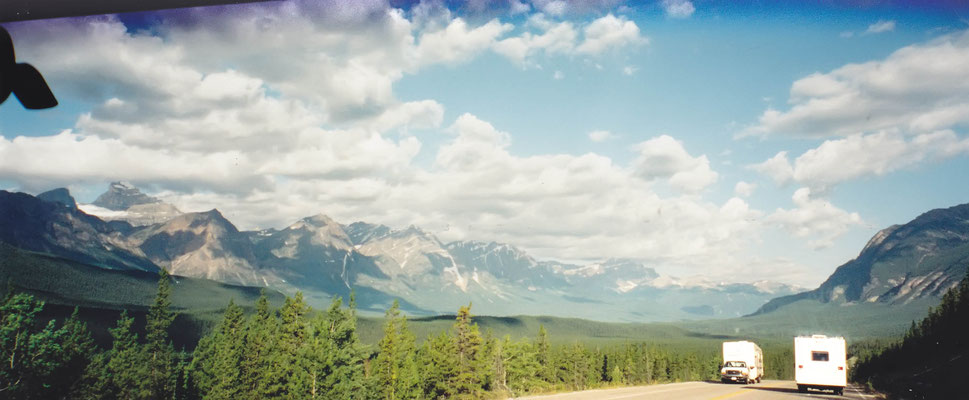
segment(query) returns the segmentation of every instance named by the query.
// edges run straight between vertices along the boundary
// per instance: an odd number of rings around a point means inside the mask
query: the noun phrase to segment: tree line
[[[963,398],[965,394],[963,371],[965,364],[969,359],[969,268],[959,284],[946,292],[938,306],[930,309],[928,315],[917,323],[913,321],[910,328],[902,339],[889,343],[872,342],[857,350],[860,358],[853,371],[853,380],[865,383],[900,398],[930,399],[939,398]]]
[[[170,300],[172,289],[170,277],[162,270],[155,299],[148,311],[143,338],[135,332],[134,319],[124,312],[110,331],[112,342],[108,348],[98,349],[76,311],[60,325],[54,320],[40,327],[36,319],[44,304],[27,294],[7,293],[0,310],[0,398],[23,399],[271,399],[479,399],[549,391],[580,390],[598,387],[718,379],[720,350],[688,351],[640,343],[593,347],[580,343],[552,344],[543,325],[534,337],[515,340],[482,332],[473,321],[469,305],[460,308],[451,327],[418,343],[396,301],[386,312],[382,337],[374,347],[358,341],[356,309],[353,295],[346,304],[337,297],[325,311],[313,312],[299,292],[275,309],[263,294],[256,303],[255,312],[247,316],[241,307],[230,301],[219,323],[201,339],[192,353],[174,350],[168,331],[174,318]]]

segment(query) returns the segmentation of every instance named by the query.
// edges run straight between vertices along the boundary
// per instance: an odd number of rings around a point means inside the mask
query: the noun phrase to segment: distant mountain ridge
[[[969,265],[969,203],[948,208],[931,210],[902,225],[893,225],[875,234],[856,258],[838,267],[832,275],[816,289],[807,292],[777,298],[764,305],[755,314],[767,313],[797,301],[809,299],[827,303],[871,303],[902,304],[928,297],[940,297],[947,289],[957,286]]]
[[[114,182],[109,185],[109,190],[101,195],[91,204],[111,210],[118,211],[126,210],[132,206],[139,205],[160,203],[161,200],[147,195],[143,193],[137,188],[125,182]]]
[[[62,193],[52,196],[45,196],[49,201],[22,193],[13,193],[0,190],[0,241],[16,248],[59,256],[108,269],[126,269],[148,271],[157,271],[158,267],[141,253],[127,248],[125,235],[104,221],[79,211],[76,207],[62,203],[71,196],[64,197]]]
[[[465,241],[443,243],[434,235],[415,226],[398,229],[358,221],[345,226],[322,214],[300,219],[286,228],[241,232],[217,210],[195,213],[179,213],[151,222],[130,219],[133,208],[164,204],[129,185],[113,183],[99,204],[125,210],[112,210],[94,205],[82,205],[72,210],[73,199],[66,190],[51,191],[44,200],[20,193],[4,195],[51,210],[49,216],[16,219],[0,227],[0,239],[15,247],[55,254],[109,268],[151,269],[164,268],[176,275],[201,278],[237,285],[266,286],[288,293],[302,289],[310,301],[326,304],[333,295],[347,296],[355,292],[361,310],[384,311],[394,299],[401,299],[401,308],[417,315],[449,312],[472,301],[478,313],[495,315],[540,314],[618,321],[647,321],[736,316],[748,313],[775,296],[795,292],[797,288],[781,284],[725,284],[710,282],[688,282],[663,275],[635,260],[609,259],[584,265],[537,260],[513,245],[493,242]],[[29,231],[64,219],[63,215],[71,215],[63,232],[98,231],[98,240],[72,244],[72,253],[36,243],[57,242],[37,234],[19,241],[3,239],[20,230]],[[106,263],[97,261],[106,258],[104,247],[118,260],[136,261]],[[112,221],[107,222],[85,213],[93,207]],[[15,215],[23,208],[1,205]],[[68,240],[73,236],[65,234],[58,240]]]
[[[106,221],[123,221],[135,226],[143,226],[165,222],[182,214],[177,208],[157,198],[146,195],[137,188],[128,183],[120,182],[114,182],[109,185],[108,190],[102,194],[92,203],[77,206],[86,213],[97,216]],[[67,191],[63,188],[58,190]]]

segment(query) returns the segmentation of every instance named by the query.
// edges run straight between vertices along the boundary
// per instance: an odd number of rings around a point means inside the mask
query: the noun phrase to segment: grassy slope
[[[724,340],[751,339],[770,344],[787,345],[795,335],[820,333],[845,336],[848,341],[901,335],[913,319],[922,318],[934,300],[890,307],[878,303],[847,306],[800,301],[768,314],[731,319],[666,323],[612,323],[570,318],[538,316],[495,317],[481,316],[475,318],[483,333],[490,330],[495,337],[511,336],[515,340],[523,337],[534,338],[541,324],[545,326],[553,343],[581,342],[592,345],[608,345],[629,342],[646,342],[695,348],[715,348]],[[154,274],[134,271],[111,271],[47,255],[29,252],[0,245],[0,282],[8,282],[17,289],[31,293],[48,302],[47,316],[60,319],[68,315],[74,306],[81,306],[82,314],[102,339],[122,308],[130,310],[139,318],[154,297],[157,278]],[[177,344],[191,348],[194,341],[221,318],[221,312],[230,299],[250,309],[260,289],[221,284],[206,280],[178,277],[173,298],[174,307],[181,314],[173,330]],[[453,324],[453,316],[411,318],[410,327],[419,340],[446,330]],[[367,344],[374,344],[381,338],[383,318],[363,315],[358,322],[360,339]],[[276,307],[282,303],[282,294],[270,292],[272,302]]]
[[[505,317],[478,316],[474,318],[483,332],[490,329],[497,338],[508,334],[513,339],[536,336],[540,325],[545,326],[552,341],[558,343],[582,342],[595,345],[605,345],[628,342],[644,342],[693,347],[719,346],[722,341],[751,339],[765,344],[790,346],[794,336],[816,334],[845,337],[849,342],[867,339],[897,337],[905,332],[912,320],[923,318],[929,306],[935,305],[935,300],[926,300],[901,306],[887,306],[882,304],[834,305],[807,300],[788,305],[775,312],[755,316],[729,319],[664,323],[612,323],[568,318],[525,316]],[[453,323],[453,316],[410,319],[409,325],[419,340],[448,329]],[[366,343],[375,343],[382,334],[380,318],[363,317],[359,321],[360,339]]]
[[[842,336],[849,340],[894,337],[902,336],[912,322],[925,316],[929,307],[938,304],[937,299],[922,299],[908,304],[891,306],[877,303],[841,305],[830,303],[825,304],[814,300],[801,300],[784,306],[777,310],[768,313],[732,319],[683,322],[677,325],[691,331],[712,335],[742,335],[761,338],[791,338],[798,335],[825,334],[831,336]]]
[[[158,275],[148,272],[107,270],[53,256],[21,250],[0,243],[0,285],[9,285],[15,290],[29,293],[48,304],[43,312],[46,317],[62,320],[70,314],[75,306],[80,308],[83,319],[87,321],[99,342],[104,343],[107,339],[107,328],[113,326],[122,310],[129,310],[137,319],[141,318],[153,300],[156,292]],[[176,340],[176,346],[194,347],[194,343],[203,332],[220,320],[222,311],[231,299],[250,310],[260,293],[260,288],[233,286],[202,279],[176,277],[172,299],[173,306],[179,315],[172,330]],[[268,295],[272,304],[278,307],[283,301],[283,294],[269,290]],[[143,326],[142,322],[136,322],[136,326]]]

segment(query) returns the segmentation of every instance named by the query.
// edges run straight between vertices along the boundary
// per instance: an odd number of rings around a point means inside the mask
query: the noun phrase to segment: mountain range
[[[354,293],[361,311],[382,312],[397,298],[406,312],[418,315],[440,314],[471,303],[478,315],[550,315],[616,321],[657,321],[732,317],[750,313],[772,298],[797,293],[801,288],[770,282],[731,284],[686,281],[660,274],[637,260],[609,259],[582,265],[535,259],[512,244],[474,241],[441,242],[435,235],[415,226],[398,229],[360,221],[344,225],[322,214],[304,218],[283,229],[240,231],[216,209],[203,212],[184,212],[127,184],[115,182],[92,204],[77,204],[66,189],[56,189],[36,196],[0,191],[0,241],[16,248],[59,256],[103,268],[148,271],[164,268],[174,275],[212,280],[226,284],[267,287],[289,294],[301,289],[312,304],[326,305],[334,295],[346,297]]]
[[[832,275],[816,289],[805,292],[773,299],[753,314],[773,312],[795,302],[804,301],[848,305],[871,304],[904,305],[927,298],[939,298],[949,289],[955,287],[964,276],[969,265],[969,203],[948,208],[931,210],[902,225],[894,225],[882,230],[872,237],[857,257],[838,267]]]

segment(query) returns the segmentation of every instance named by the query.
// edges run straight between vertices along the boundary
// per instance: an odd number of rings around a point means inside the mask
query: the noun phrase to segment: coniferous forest
[[[358,341],[354,300],[334,299],[327,311],[312,311],[299,292],[275,309],[264,296],[259,299],[254,313],[247,316],[237,304],[229,303],[220,322],[200,341],[192,353],[174,348],[168,332],[175,315],[171,309],[171,278],[162,271],[155,300],[147,313],[143,330],[135,326],[135,319],[124,312],[110,331],[112,343],[99,349],[86,325],[75,314],[62,322],[39,323],[38,315],[45,306],[30,295],[9,291],[0,307],[0,398],[23,399],[54,399],[73,398],[96,399],[377,399],[498,398],[538,392],[569,391],[600,387],[714,379],[718,378],[719,348],[699,353],[635,342],[595,348],[580,343],[552,344],[544,326],[530,338],[495,337],[489,332],[482,332],[472,318],[470,306],[460,308],[450,329],[417,341],[396,303],[386,312],[382,337],[376,345],[363,345]]]
[[[969,270],[959,285],[947,291],[938,306],[931,309],[926,317],[917,323],[913,322],[903,339],[893,343],[875,343],[863,352],[858,352],[860,360],[853,372],[853,380],[866,383],[899,398],[931,399],[938,398],[964,398],[966,391],[964,387],[965,363],[969,357]]]

